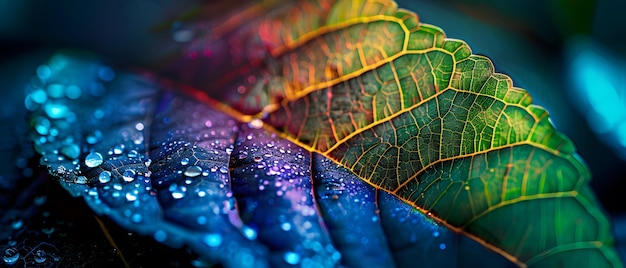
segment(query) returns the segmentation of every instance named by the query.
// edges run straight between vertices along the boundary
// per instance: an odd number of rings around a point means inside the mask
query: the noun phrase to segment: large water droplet
[[[219,234],[206,234],[202,241],[207,245],[210,247],[216,247],[222,244],[222,236]]]
[[[195,166],[191,166],[185,169],[184,174],[185,176],[190,177],[196,177],[202,174],[202,168],[194,165]]]
[[[283,258],[288,264],[295,265],[299,263],[300,261],[300,255],[296,254],[298,253],[290,252],[286,252],[283,257]]]
[[[93,153],[88,154],[85,159],[85,165],[88,167],[96,167],[102,164],[103,162],[103,158],[101,154],[96,152],[91,152]]]
[[[111,179],[111,172],[107,171],[104,171],[99,174],[98,179],[101,183],[108,183]]]
[[[18,260],[20,256],[19,252],[17,249],[13,248],[6,248],[4,252],[3,259],[6,264],[11,265],[15,264]]]
[[[123,180],[127,182],[131,182],[133,181],[136,174],[137,173],[133,170],[131,169],[127,169],[123,172],[122,176]]]

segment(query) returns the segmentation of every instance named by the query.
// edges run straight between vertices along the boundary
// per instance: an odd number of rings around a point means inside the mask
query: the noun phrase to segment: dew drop
[[[59,119],[68,116],[69,112],[69,111],[68,107],[62,104],[48,103],[47,103],[44,108],[45,111],[48,116],[53,119]]]
[[[243,151],[244,152],[240,152],[238,156],[238,157],[240,160],[243,159],[247,158],[248,154],[247,152]]]
[[[45,251],[40,249],[41,250],[37,250],[35,254],[34,259],[36,263],[42,263],[46,261],[46,253]]]
[[[292,229],[290,228],[292,228],[290,223],[289,222],[285,222],[281,224],[281,229],[285,231],[288,231]]]
[[[127,192],[125,195],[127,201],[131,202],[137,200],[137,195],[135,193],[131,192]]]
[[[155,232],[153,236],[156,241],[160,242],[164,242],[167,238],[167,234],[162,230],[159,230]]]
[[[286,252],[283,257],[283,258],[288,264],[295,265],[299,263],[300,261],[300,255],[296,254],[298,253],[290,252]]]
[[[103,163],[103,158],[101,154],[96,152],[91,152],[93,153],[88,154],[85,159],[85,164],[86,166],[91,168],[99,166]]]
[[[122,154],[125,147],[125,145],[123,144],[119,144],[114,147],[113,152],[115,155],[119,155]]]
[[[88,180],[85,176],[79,176],[75,179],[75,183],[80,184],[85,184],[89,181]]]
[[[218,247],[222,242],[222,236],[219,234],[208,234],[206,235],[205,235],[202,241],[207,245],[210,247]]]
[[[78,145],[72,143],[64,146],[61,148],[61,152],[62,154],[70,159],[75,159],[79,157],[80,155],[80,149]]]
[[[205,121],[205,126],[209,128],[212,127],[212,122],[210,120],[206,120],[208,121]]]
[[[446,244],[442,243],[439,245],[440,250],[441,249],[442,250],[446,249]]]
[[[131,221],[135,223],[138,223],[142,221],[142,215],[140,214],[133,214],[131,217]]]
[[[219,169],[220,172],[225,174],[228,173],[228,168],[225,166],[221,166]]]
[[[21,218],[20,220],[19,218],[11,222],[11,228],[15,229],[15,230],[19,229],[23,226],[23,222]]]
[[[255,119],[248,123],[248,126],[253,129],[258,129],[262,128],[264,124],[262,120],[258,119]]]
[[[107,182],[111,181],[111,172],[107,171],[104,171],[99,174],[98,179],[101,183],[109,183]]]
[[[185,176],[190,177],[196,177],[202,174],[202,168],[194,165],[195,166],[191,166],[185,169],[184,174]]]
[[[102,138],[102,134],[99,130],[95,130],[87,135],[86,138],[87,143],[91,144],[95,144],[99,142]]]
[[[187,158],[183,158],[183,160],[182,158],[180,162],[181,164],[182,165],[188,165],[189,163],[189,159]]]
[[[6,264],[11,265],[15,264],[18,260],[20,256],[19,252],[17,249],[13,248],[8,248],[4,250],[3,260]]]
[[[256,230],[253,229],[247,226],[243,226],[242,231],[245,237],[250,240],[253,240],[257,238],[257,234]]]
[[[132,150],[128,152],[127,155],[130,158],[135,158],[139,156],[138,152],[136,150]]]
[[[256,156],[253,158],[254,162],[258,162],[257,163],[262,161],[262,157],[258,156]]]
[[[123,180],[127,182],[131,182],[133,181],[136,174],[137,173],[133,170],[131,169],[127,169],[123,172],[122,176]]]

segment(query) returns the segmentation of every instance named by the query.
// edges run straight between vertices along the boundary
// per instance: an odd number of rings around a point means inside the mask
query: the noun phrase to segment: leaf
[[[244,25],[234,31],[194,42],[183,60],[167,74],[193,87],[164,83],[145,74],[139,76],[113,70],[83,56],[56,56],[38,70],[27,99],[36,150],[43,155],[42,162],[72,194],[83,197],[96,213],[107,215],[124,227],[173,246],[187,245],[209,262],[220,262],[227,266],[287,266],[293,264],[410,266],[416,263],[439,266],[583,264],[621,266],[612,247],[608,224],[586,183],[589,175],[568,139],[553,129],[544,110],[530,104],[530,97],[521,89],[512,88],[510,78],[494,73],[490,60],[472,54],[464,42],[446,39],[438,28],[418,23],[416,15],[396,8],[393,2],[353,2],[323,3],[300,1]]]

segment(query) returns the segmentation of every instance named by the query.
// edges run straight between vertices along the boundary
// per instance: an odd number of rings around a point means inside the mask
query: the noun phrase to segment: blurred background
[[[571,137],[593,174],[592,185],[604,207],[613,219],[616,236],[621,242],[622,256],[626,256],[626,193],[622,193],[626,188],[626,35],[625,1],[611,0],[520,0],[510,1],[488,0],[398,0],[399,6],[417,12],[421,21],[441,27],[449,37],[465,40],[476,54],[484,55],[492,59],[497,71],[509,75],[516,86],[528,90],[536,103],[547,108],[556,127]],[[18,1],[0,0],[0,86],[2,101],[0,109],[0,126],[3,133],[14,133],[2,138],[2,150],[20,151],[25,145],[24,138],[14,131],[24,117],[21,90],[33,74],[36,67],[57,48],[77,48],[91,50],[103,56],[115,65],[135,65],[153,69],[181,45],[181,36],[175,36],[181,26],[172,22],[194,15],[199,10],[189,9],[200,1],[191,0],[39,1],[28,0]],[[17,158],[10,154],[3,154],[0,175],[7,178],[17,170],[31,176],[37,171],[27,167],[28,152]],[[249,1],[208,1],[203,4],[210,7],[204,15],[218,17],[253,2]],[[6,200],[1,206],[8,206],[10,202]]]

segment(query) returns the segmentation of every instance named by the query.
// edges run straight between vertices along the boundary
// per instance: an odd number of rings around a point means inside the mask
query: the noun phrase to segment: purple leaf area
[[[391,195],[378,191],[357,178],[353,173],[318,154],[314,154],[253,124],[243,124],[212,108],[208,104],[179,92],[175,86],[166,86],[146,74],[132,74],[111,69],[90,56],[66,53],[53,56],[49,62],[39,67],[29,89],[25,104],[31,112],[32,137],[37,152],[42,155],[41,162],[73,196],[81,196],[96,214],[107,216],[126,230],[150,237],[157,241],[173,247],[187,247],[199,255],[198,265],[221,264],[228,267],[357,266],[411,266],[417,263],[428,263],[433,265],[496,264],[508,263],[502,257],[440,225]]]

